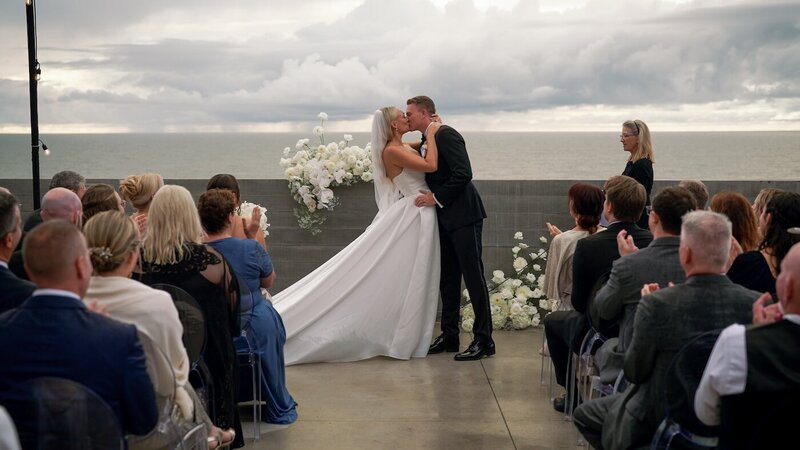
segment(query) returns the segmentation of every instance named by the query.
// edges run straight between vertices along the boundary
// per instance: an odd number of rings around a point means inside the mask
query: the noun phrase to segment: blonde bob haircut
[[[655,165],[655,159],[653,147],[648,126],[642,121],[637,119],[624,122],[622,126],[632,134],[638,137],[637,142],[637,147],[636,152],[632,153],[629,160],[635,162],[641,159],[648,159]]]
[[[121,266],[132,251],[138,250],[139,240],[138,230],[132,219],[119,211],[104,211],[91,217],[84,226],[84,231],[91,260],[95,273],[100,274],[107,273],[115,270]]]
[[[156,173],[146,173],[138,175],[130,175],[120,182],[120,193],[125,200],[130,201],[134,208],[140,211],[147,209],[149,205],[156,193],[164,184],[162,176]]]
[[[143,260],[155,264],[174,264],[182,260],[189,244],[202,242],[203,232],[197,209],[190,193],[186,188],[176,185],[165,185],[156,193],[150,206],[148,224],[142,244],[143,254]]]

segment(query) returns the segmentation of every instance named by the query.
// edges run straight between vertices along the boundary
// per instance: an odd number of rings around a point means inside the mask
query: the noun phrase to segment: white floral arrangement
[[[520,241],[511,249],[513,256],[513,273],[508,276],[501,270],[493,270],[491,279],[487,284],[493,327],[495,329],[511,329],[518,330],[540,325],[542,317],[548,312],[552,311],[555,306],[551,300],[547,299],[543,289],[544,275],[544,268],[547,258],[547,252],[544,247],[532,252],[530,246],[523,241],[524,237],[522,232],[515,232],[514,239]],[[467,290],[462,293],[461,326],[464,331],[472,331],[475,317]],[[546,237],[540,237],[539,241],[543,244],[547,243]]]
[[[322,111],[318,116],[321,125],[313,127],[312,133],[319,138],[319,145],[311,145],[311,139],[300,139],[295,145],[294,154],[290,147],[285,148],[280,162],[293,197],[302,206],[294,211],[300,227],[309,231],[315,235],[321,232],[320,225],[326,220],[325,211],[332,211],[339,202],[332,188],[340,186],[347,186],[360,182],[370,182],[373,178],[370,143],[363,148],[351,144],[353,139],[351,135],[345,134],[342,141],[325,144],[324,137],[324,124],[329,116]]]
[[[252,216],[252,212],[254,208],[258,207],[261,211],[259,225],[259,227],[265,238],[270,235],[268,229],[270,226],[266,213],[267,209],[262,206],[257,204],[245,201],[238,207],[238,216],[245,219],[250,220]]]

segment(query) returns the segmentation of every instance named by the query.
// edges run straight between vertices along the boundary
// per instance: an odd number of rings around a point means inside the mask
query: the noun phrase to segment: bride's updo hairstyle
[[[139,175],[130,175],[120,182],[120,193],[123,199],[130,202],[137,211],[146,211],[156,193],[164,184],[162,176],[156,173],[146,173]]]
[[[95,215],[86,222],[83,231],[86,238],[92,264],[96,274],[108,273],[119,268],[132,251],[137,251],[140,242],[136,225],[129,217],[118,211],[105,211]]]

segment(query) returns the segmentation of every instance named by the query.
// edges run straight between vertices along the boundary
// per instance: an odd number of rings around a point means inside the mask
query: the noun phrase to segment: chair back
[[[694,338],[682,347],[675,356],[667,370],[664,381],[665,391],[665,413],[666,417],[679,424],[683,430],[697,436],[709,437],[717,435],[718,427],[710,427],[700,422],[694,411],[694,397],[701,380],[708,359],[719,335],[722,330],[718,329],[706,332]]]
[[[183,450],[207,450],[208,446],[207,438],[208,434],[205,424],[198,424],[184,435],[180,443],[180,447],[175,447]]]
[[[238,284],[239,294],[240,299],[239,306],[239,313],[240,327],[242,331],[242,335],[245,335],[245,330],[249,328],[250,323],[253,313],[254,308],[258,301],[263,301],[260,291],[256,292],[251,291],[244,280],[234,273]]]
[[[179,429],[180,412],[175,402],[176,391],[177,387],[173,367],[165,352],[143,330],[138,330],[138,335],[146,358],[147,370],[154,387],[157,406],[159,414],[157,424],[151,432],[143,436],[128,436],[129,449],[171,449],[181,441]]]
[[[151,285],[152,288],[162,290],[170,294],[178,312],[180,321],[183,327],[183,333],[182,340],[188,356],[193,365],[201,358],[205,350],[206,342],[206,321],[203,310],[199,303],[189,293],[177,286],[160,283]]]
[[[41,450],[79,450],[118,450],[124,448],[123,432],[114,411],[102,398],[86,386],[68,379],[49,377],[42,377],[30,381],[24,388],[26,400],[20,405],[25,411],[20,411],[26,419],[32,421],[24,427],[20,427],[20,436],[23,447]],[[17,425],[23,425],[22,421],[16,418]]]

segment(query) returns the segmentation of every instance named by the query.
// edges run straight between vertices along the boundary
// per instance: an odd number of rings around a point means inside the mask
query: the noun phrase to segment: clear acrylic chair
[[[182,415],[175,402],[176,388],[176,382],[172,365],[165,353],[144,331],[138,329],[138,334],[146,359],[148,373],[153,384],[158,410],[158,422],[151,432],[143,436],[135,436],[131,435],[127,437],[128,445],[130,450],[147,449],[172,449],[180,445],[182,435],[181,430]]]
[[[246,343],[245,347],[237,346],[237,358],[239,367],[249,367],[252,393],[252,399],[239,403],[240,406],[252,407],[253,421],[253,437],[254,441],[260,440],[262,415],[261,410],[263,404],[261,392],[261,381],[262,373],[260,356],[257,352],[250,331],[250,320],[258,301],[265,301],[261,296],[261,292],[251,292],[243,280],[237,277],[240,294],[240,320],[241,334],[238,339],[240,343]]]
[[[109,405],[98,395],[86,386],[68,379],[49,377],[32,379],[22,390],[24,400],[18,404],[19,408],[12,415],[19,428],[23,448],[31,448],[41,450],[124,450],[124,442],[122,430],[116,415]]]
[[[182,339],[191,365],[190,370],[190,382],[194,387],[211,419],[214,420],[214,391],[213,378],[204,360],[207,336],[206,321],[202,308],[196,300],[187,292],[179,287],[168,284],[152,284],[152,288],[162,290],[170,294],[178,312],[180,321],[183,327],[183,334]]]

